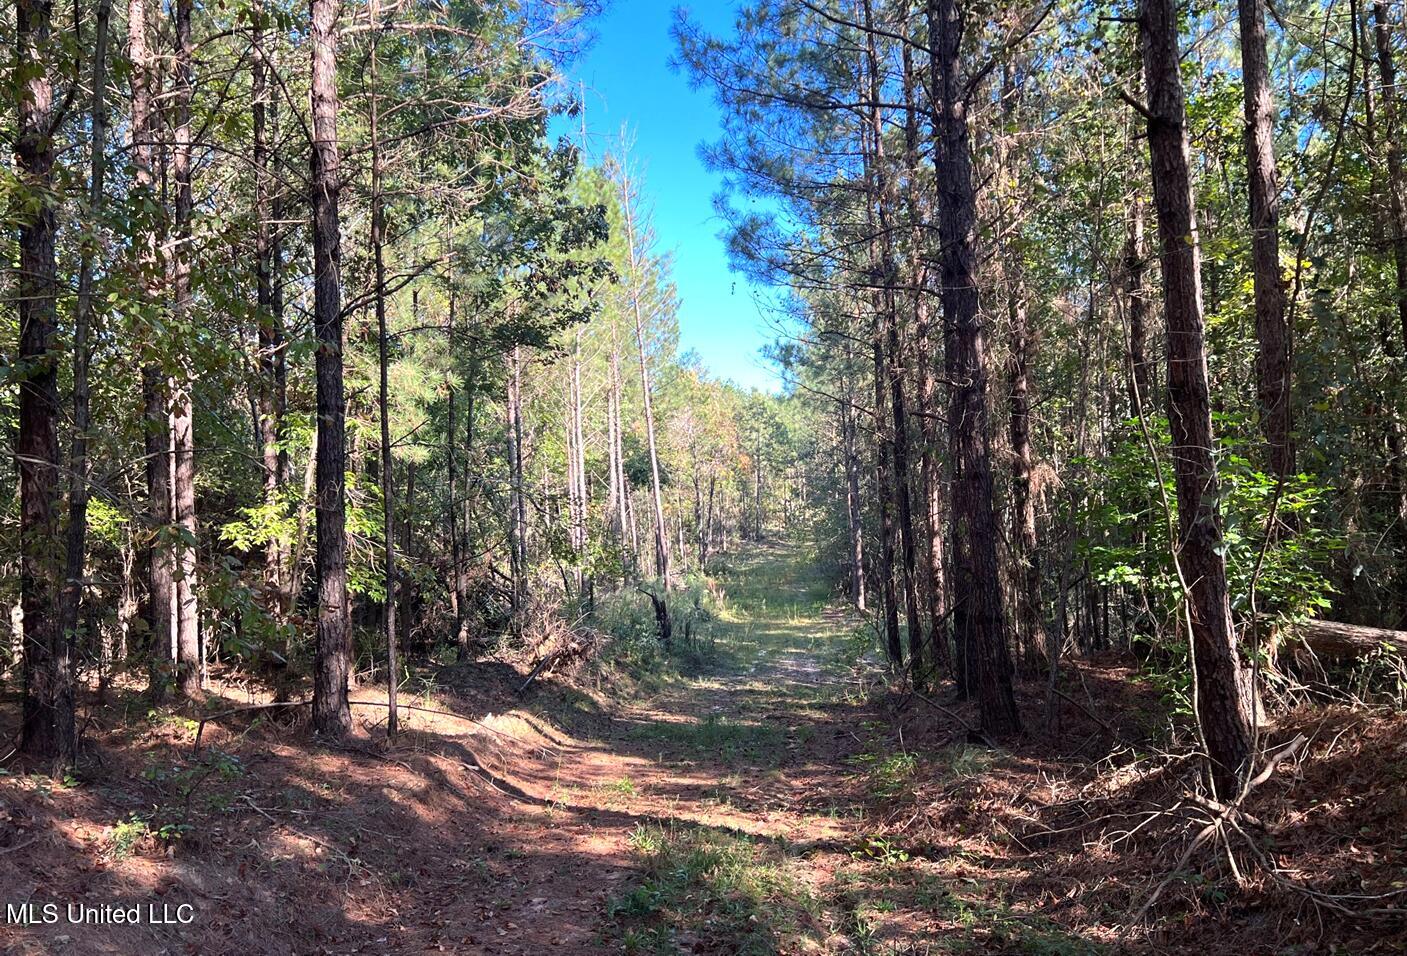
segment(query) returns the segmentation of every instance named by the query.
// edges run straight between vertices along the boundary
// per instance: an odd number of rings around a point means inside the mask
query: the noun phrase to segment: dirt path
[[[813,896],[839,857],[859,843],[857,811],[845,801],[846,759],[860,747],[849,717],[836,709],[857,688],[844,661],[855,622],[827,601],[826,591],[798,548],[771,547],[752,553],[724,574],[725,612],[711,630],[716,644],[713,662],[702,673],[679,679],[645,700],[624,704],[601,724],[560,709],[543,714],[574,733],[556,737],[550,776],[511,780],[529,798],[505,841],[518,847],[523,863],[519,878],[532,895],[500,912],[486,953],[541,952],[544,944],[560,952],[709,952],[742,944],[746,951],[771,952],[778,928],[756,911],[775,890]],[[783,852],[806,863],[783,877],[769,858]]]
[[[357,693],[360,734],[342,746],[321,747],[301,729],[255,713],[206,727],[201,749],[193,749],[195,721],[152,710],[144,723],[122,716],[146,704],[134,691],[93,712],[87,770],[59,786],[42,778],[0,777],[0,847],[24,847],[0,857],[0,897],[9,902],[190,906],[191,923],[0,925],[0,951],[29,953],[386,954],[789,953],[848,949],[854,921],[836,901],[835,874],[865,852],[863,761],[878,737],[850,620],[827,601],[827,590],[800,547],[768,547],[738,558],[721,576],[723,609],[707,631],[715,646],[698,672],[668,679],[627,701],[617,689],[590,695],[553,681],[541,681],[524,701],[515,692],[523,676],[505,663],[477,662],[421,674],[404,696],[438,714],[408,713],[395,745],[386,747],[377,688]],[[208,710],[258,702],[230,684]]]

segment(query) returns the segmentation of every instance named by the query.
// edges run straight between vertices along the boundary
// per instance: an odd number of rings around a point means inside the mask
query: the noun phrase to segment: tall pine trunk
[[[255,6],[252,48],[252,81],[253,155],[255,199],[256,296],[258,308],[258,345],[257,436],[263,463],[263,494],[265,507],[272,509],[278,504],[287,476],[287,456],[281,447],[286,398],[286,364],[280,276],[281,254],[277,236],[279,213],[274,195],[274,152],[270,143],[270,122],[274,99],[268,77],[270,68],[264,25],[267,14],[261,1]],[[264,607],[278,625],[286,626],[293,599],[288,581],[288,543],[277,536],[269,541],[264,556]]]
[[[69,502],[65,557],[58,628],[72,639],[77,634],[86,558],[86,537],[91,467],[88,445],[91,420],[89,374],[92,353],[91,336],[95,316],[94,297],[94,273],[100,223],[105,203],[107,117],[105,103],[107,76],[107,55],[111,0],[100,0],[97,11],[92,78],[90,165],[87,215],[90,221],[81,246],[73,347],[73,429],[69,457]],[[103,667],[101,679],[105,683],[111,667]],[[111,664],[112,656],[104,654],[105,664]]]
[[[1405,174],[1401,139],[1403,132],[1399,124],[1400,106],[1397,100],[1396,79],[1388,4],[1379,0],[1373,4],[1375,43],[1379,73],[1382,83],[1382,117],[1387,148],[1389,210],[1392,224],[1392,246],[1394,258],[1396,299],[1400,325],[1402,355],[1407,358],[1407,174]]]
[[[510,474],[510,563],[513,594],[514,628],[521,626],[521,612],[526,595],[527,581],[527,531],[525,489],[525,477],[523,467],[523,445],[520,349],[515,346],[511,353],[506,407],[508,451]]]
[[[16,279],[20,363],[28,370],[20,383],[18,435],[15,448],[19,463],[20,509],[20,588],[23,617],[23,705],[20,752],[46,763],[56,775],[75,762],[74,685],[69,639],[56,614],[63,568],[57,521],[59,475],[57,357],[53,350],[57,302],[55,239],[56,225],[52,89],[47,60],[52,48],[50,6],[47,0],[17,0],[15,19],[15,70],[18,113],[15,146],[17,171],[29,195],[18,217],[19,268]]]
[[[386,305],[386,271],[384,254],[386,217],[382,192],[382,158],[379,131],[379,99],[377,90],[379,59],[379,42],[373,38],[370,53],[370,121],[372,193],[371,230],[374,276],[374,306],[378,339],[378,394],[380,438],[380,481],[382,496],[384,569],[383,636],[387,651],[388,736],[394,737],[398,731],[398,702],[397,697],[399,670],[397,655],[397,575],[396,571],[394,467],[390,427],[389,365],[389,341]],[[379,4],[373,0],[371,14],[374,27],[379,27]]]
[[[314,670],[313,725],[317,733],[335,740],[351,730],[348,688],[351,665],[351,622],[347,583],[345,517],[345,431],[346,403],[343,380],[343,322],[341,302],[339,194],[341,173],[337,132],[338,94],[336,82],[337,0],[311,0],[311,86],[312,118],[311,189],[314,268],[314,324],[317,343],[316,562],[319,598]]]
[[[902,70],[904,105],[905,208],[909,219],[909,270],[917,344],[916,379],[920,422],[919,471],[919,491],[924,539],[919,553],[922,596],[926,603],[929,626],[929,641],[935,674],[952,669],[946,617],[946,592],[943,574],[944,558],[938,454],[939,444],[936,411],[936,363],[933,351],[934,311],[926,230],[928,225],[920,178],[920,132],[917,88],[921,85],[913,59],[912,45],[905,43],[902,49]]]
[[[956,0],[928,0],[927,13],[933,56],[933,100],[935,107],[935,163],[939,174],[938,207],[942,300],[951,348],[948,364],[953,385],[949,414],[950,446],[954,455],[953,519],[955,627],[959,649],[967,654],[968,682],[977,697],[983,731],[995,735],[1020,731],[1014,696],[996,546],[998,532],[994,508],[987,406],[986,340],[980,313],[976,271],[976,193],[972,176],[967,110],[968,84],[962,67],[960,48],[964,25]]]
[[[1016,608],[1013,616],[1023,662],[1030,669],[1043,649],[1041,574],[1035,503],[1032,484],[1034,464],[1031,437],[1031,371],[1034,348],[1028,304],[1024,249],[1018,235],[1011,233],[1001,247],[1000,271],[1005,289],[1008,322],[1011,335],[1008,376],[1012,543]],[[1010,136],[1004,136],[998,149],[998,161],[1003,182],[1002,222],[1018,221],[1018,205],[1023,199],[1020,155],[1015,155]],[[1009,64],[1004,68],[1002,96],[1004,122],[1008,131],[1017,129],[1020,92]]]
[[[1128,320],[1129,408],[1133,417],[1141,417],[1152,400],[1152,374],[1147,352],[1148,336],[1149,299],[1144,284],[1145,260],[1147,256],[1143,201],[1136,196],[1131,203],[1122,268],[1122,276],[1126,298]]]
[[[866,598],[863,521],[859,477],[859,464],[854,412],[850,399],[854,388],[847,388],[839,403],[843,464],[846,483],[846,502],[849,560],[848,590],[850,599],[860,611],[866,609]],[[850,371],[850,339],[845,340],[846,354],[845,374],[848,382]]]
[[[203,684],[203,650],[200,636],[196,547],[195,458],[191,360],[188,353],[180,357],[180,372],[170,379],[170,424],[172,448],[172,512],[175,534],[173,538],[175,577],[174,587],[177,688],[182,697],[195,697]],[[170,270],[173,296],[173,318],[178,328],[192,322],[192,130],[191,125],[194,47],[191,24],[193,0],[175,0],[176,57],[173,94],[174,120],[174,147],[172,155],[172,171],[176,189]]]
[[[891,666],[897,670],[902,664],[903,655],[900,633],[898,597],[894,576],[897,547],[897,535],[891,504],[893,493],[892,454],[890,450],[892,422],[887,414],[885,390],[886,368],[877,309],[874,321],[872,348],[874,393],[874,414],[876,430],[875,451],[875,487],[880,531],[879,592],[881,603],[882,631],[887,657]]]
[[[626,239],[631,275],[629,293],[634,323],[639,364],[647,441],[651,470],[651,487],[654,512],[654,531],[656,572],[667,590],[671,585],[669,555],[657,445],[652,392],[647,356],[642,298],[644,294],[640,242],[635,219],[635,200],[628,172],[622,166],[621,175],[622,209],[625,221]]]
[[[894,251],[893,211],[898,199],[885,154],[879,58],[877,54],[871,0],[863,0],[862,6],[866,29],[867,80],[870,103],[867,119],[869,126],[869,165],[872,197],[871,224],[877,231],[877,256],[872,255],[872,270],[880,301],[879,317],[883,328],[885,359],[884,375],[890,409],[894,504],[897,518],[900,572],[905,607],[910,678],[921,686],[926,679],[923,661],[923,623],[919,608],[915,533],[911,503],[907,408],[903,388],[902,359],[897,310],[899,274]],[[917,287],[917,275],[909,275],[907,279]]]
[[[1286,294],[1279,261],[1279,188],[1275,162],[1273,136],[1274,107],[1271,93],[1264,0],[1238,0],[1245,113],[1245,139],[1257,344],[1256,375],[1261,429],[1267,445],[1267,458],[1272,474],[1283,481],[1295,473],[1291,387],[1291,332],[1286,321]]]
[[[171,461],[170,426],[165,385],[161,372],[160,338],[154,332],[161,325],[149,315],[142,327],[147,352],[141,372],[142,382],[148,543],[145,557],[147,584],[146,623],[150,641],[147,651],[152,695],[158,699],[167,689],[169,663],[174,659],[173,636],[174,571],[171,541]],[[128,0],[128,56],[131,67],[131,97],[129,127],[132,148],[134,208],[148,211],[146,218],[134,217],[132,238],[147,311],[161,309],[162,285],[159,248],[162,222],[149,211],[159,209],[156,172],[157,126],[152,102],[157,93],[157,75],[149,47],[146,0]]]
[[[1201,264],[1191,180],[1183,88],[1179,71],[1178,20],[1173,0],[1140,0],[1139,17],[1149,114],[1148,133],[1163,280],[1168,352],[1168,397],[1178,514],[1178,536],[1176,558],[1185,587],[1200,724],[1210,760],[1210,777],[1220,798],[1231,799],[1251,759],[1251,687],[1240,662],[1232,627],[1217,492],[1200,270]]]

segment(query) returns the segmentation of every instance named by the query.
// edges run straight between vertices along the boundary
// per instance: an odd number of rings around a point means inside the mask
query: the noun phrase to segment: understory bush
[[[718,614],[718,598],[704,577],[690,574],[676,589],[664,592],[657,581],[644,584],[637,588],[624,588],[599,598],[592,615],[592,624],[610,639],[601,654],[603,659],[636,673],[672,665],[698,666],[710,657],[714,648],[713,624]],[[663,640],[651,595],[663,595],[671,625],[671,635],[667,643]]]

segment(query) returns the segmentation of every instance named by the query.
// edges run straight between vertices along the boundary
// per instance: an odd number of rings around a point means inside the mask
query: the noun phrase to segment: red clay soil
[[[608,715],[585,693],[545,682],[528,709],[513,694],[524,675],[502,663],[482,662],[436,673],[435,705],[471,719],[412,712],[402,718],[407,730],[389,750],[379,736],[385,709],[356,707],[359,734],[336,749],[310,744],[301,723],[279,724],[267,713],[238,715],[204,727],[200,752],[192,748],[194,723],[173,715],[128,718],[141,705],[135,696],[89,711],[84,737],[89,748],[81,778],[65,784],[13,773],[0,777],[0,902],[60,905],[59,923],[0,927],[5,952],[270,954],[459,952],[504,954],[591,953],[614,950],[604,919],[608,902],[639,870],[627,841],[640,824],[699,825],[803,840],[835,838],[834,820],[799,818],[789,812],[791,802],[826,790],[824,752],[835,737],[790,759],[797,772],[784,779],[767,773],[731,782],[731,810],[704,796],[720,786],[719,767],[661,760],[663,745],[633,731],[672,716],[644,706]],[[187,925],[70,925],[63,910],[69,905],[113,904],[193,917]],[[541,708],[592,732],[569,737],[540,714]]]
[[[1282,873],[1273,879],[1229,836],[1240,883],[1219,843],[1178,861],[1200,824],[1186,795],[1195,775],[1181,751],[1155,755],[1166,719],[1157,697],[1125,664],[1109,659],[1068,668],[1058,733],[1048,733],[1043,683],[1023,684],[1019,701],[1031,736],[1005,750],[971,745],[957,718],[970,705],[865,692],[864,678],[807,653],[763,646],[766,653],[613,708],[604,697],[548,676],[522,701],[514,694],[527,668],[487,661],[438,670],[430,693],[411,700],[452,714],[409,713],[406,733],[388,749],[378,706],[357,707],[358,735],[335,749],[310,743],[304,726],[275,712],[239,714],[206,727],[196,752],[192,721],[164,713],[145,715],[135,693],[85,706],[82,775],[62,784],[10,768],[0,779],[0,904],[58,904],[59,922],[0,926],[3,951],[30,954],[579,954],[625,952],[736,953],[1407,953],[1402,896],[1357,900],[1407,889],[1407,717],[1361,711],[1308,709],[1280,720],[1272,744],[1305,732],[1310,745],[1251,795],[1239,824]],[[770,874],[742,935],[722,927],[741,882],[687,885],[678,900],[622,907],[668,882],[640,851],[639,835],[655,826],[663,834],[701,833],[739,841]],[[121,925],[67,922],[65,905],[148,907],[188,923]],[[258,699],[226,685],[205,712]],[[1160,898],[1141,921],[1133,916],[1161,883]],[[1338,910],[1392,910],[1362,918]]]

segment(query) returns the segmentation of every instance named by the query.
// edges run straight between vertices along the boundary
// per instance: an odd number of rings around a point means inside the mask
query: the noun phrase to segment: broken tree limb
[[[519,697],[523,695],[536,678],[562,655],[565,649],[559,650],[547,655],[536,665],[516,692]]]
[[[192,754],[199,751],[204,728],[207,723],[219,721],[223,718],[240,714],[307,706],[311,705],[311,699],[295,701],[285,701],[233,708],[205,715],[200,718],[192,749]]]
[[[664,598],[645,588],[637,586],[636,590],[648,597],[652,604],[656,620],[658,635],[662,644],[666,647],[672,646],[672,623],[667,602]]]

